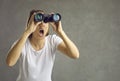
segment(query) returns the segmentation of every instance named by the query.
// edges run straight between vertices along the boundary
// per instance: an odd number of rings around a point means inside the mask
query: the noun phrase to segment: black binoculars
[[[46,23],[49,22],[57,22],[61,20],[61,15],[58,13],[51,14],[47,14],[37,13],[36,15],[35,13],[34,20],[35,22],[39,22],[42,21]]]

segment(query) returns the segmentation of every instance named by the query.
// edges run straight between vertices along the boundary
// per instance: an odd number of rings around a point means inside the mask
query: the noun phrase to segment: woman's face
[[[49,23],[45,23],[42,21],[37,27],[35,31],[32,33],[32,38],[33,36],[38,39],[42,39],[45,38],[48,33],[49,29]],[[38,12],[36,13],[40,13],[44,14],[44,12]]]

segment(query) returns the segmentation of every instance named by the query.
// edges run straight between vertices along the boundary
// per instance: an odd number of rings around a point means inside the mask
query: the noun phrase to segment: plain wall
[[[17,64],[13,67],[8,67],[5,62],[8,50],[15,40],[16,40],[20,37],[23,32],[25,28],[27,19],[28,19],[29,11],[33,9],[41,9],[46,11],[47,13],[52,12],[59,12],[62,16],[62,22],[63,28],[66,33],[70,38],[77,46],[80,51],[80,58],[75,60],[68,57],[64,55],[57,51],[55,63],[53,70],[52,80],[55,81],[119,81],[120,79],[120,1],[118,0],[1,0],[0,3],[0,81],[15,81],[18,75],[18,64]]]

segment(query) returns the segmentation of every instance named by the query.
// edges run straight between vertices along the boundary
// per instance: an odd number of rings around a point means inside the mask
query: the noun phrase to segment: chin
[[[45,36],[39,36],[39,39],[43,39],[47,36],[43,35]]]

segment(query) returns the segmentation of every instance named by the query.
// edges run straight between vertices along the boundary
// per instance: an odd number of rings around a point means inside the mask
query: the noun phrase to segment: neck
[[[30,40],[30,42],[33,48],[37,51],[43,48],[45,44],[45,38],[43,39],[37,39],[32,37]]]

